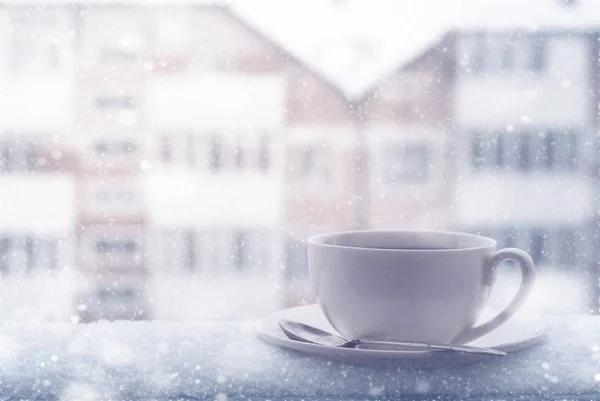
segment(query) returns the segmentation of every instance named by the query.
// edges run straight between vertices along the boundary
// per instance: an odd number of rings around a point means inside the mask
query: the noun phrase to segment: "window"
[[[576,256],[575,256],[577,251],[576,246],[577,241],[576,238],[576,233],[574,229],[566,227],[562,227],[558,232],[559,236],[559,265],[573,266],[575,264]]]
[[[528,172],[533,171],[554,171],[573,172],[577,170],[578,135],[570,130],[558,129],[540,129],[515,132],[476,132],[472,134],[470,146],[470,162],[475,171],[487,169]]]
[[[9,255],[11,244],[10,238],[4,236],[0,236],[0,275],[5,275],[9,273]]]
[[[186,233],[185,241],[186,241],[185,247],[186,246],[185,264],[188,270],[192,272],[197,269],[198,264],[197,241],[197,236],[195,231],[191,230]]]
[[[543,157],[545,166],[549,169],[553,167],[556,161],[556,135],[552,130],[546,133],[544,140],[544,153]]]
[[[243,170],[244,168],[244,149],[240,139],[238,137],[238,142],[236,147],[235,150],[235,165],[238,170]]]
[[[424,182],[428,180],[429,166],[429,148],[425,145],[394,145],[384,149],[384,167],[383,176],[385,181],[391,183],[405,183]]]
[[[186,152],[188,164],[190,167],[194,167],[196,164],[197,159],[196,152],[196,139],[195,135],[191,134],[187,136],[187,141]]]
[[[9,138],[0,141],[0,172],[32,172],[37,171],[41,168],[40,159],[41,150],[39,144],[36,144],[35,141],[29,138],[24,139],[18,138]]]
[[[476,169],[480,169],[484,163],[482,153],[483,153],[482,148],[482,137],[478,134],[474,134],[471,138],[471,153],[470,151],[471,158],[471,162],[472,166]]]
[[[531,232],[531,247],[530,254],[533,260],[536,265],[542,264],[545,260],[547,249],[546,251],[547,234],[545,230],[537,228],[533,228]]]
[[[100,254],[123,253],[134,254],[138,249],[138,244],[135,240],[129,239],[101,239],[96,242],[96,251]]]
[[[0,142],[0,171],[4,172],[12,170],[12,157],[11,144],[4,142]]]
[[[173,157],[172,142],[171,138],[168,136],[163,136],[160,140],[160,155],[161,161],[166,163],[172,161]]]
[[[297,181],[303,185],[312,185],[319,186],[326,185],[331,180],[331,153],[327,146],[321,146],[314,145],[294,150],[294,154],[296,163],[292,167],[293,176]]]
[[[503,135],[498,135],[495,139],[496,143],[495,156],[496,162],[496,166],[501,169],[505,166],[505,141],[506,137]]]
[[[36,262],[35,257],[36,259],[37,243],[31,237],[27,237],[24,244],[25,252],[26,268],[29,272],[34,269]]]
[[[503,44],[500,53],[500,59],[501,69],[509,71],[515,68],[515,47],[514,40],[509,37]]]
[[[154,256],[148,262],[152,268],[161,273],[177,273],[211,275],[225,275],[241,271],[263,271],[262,261],[268,261],[268,252],[263,245],[269,241],[269,237],[258,231],[233,227],[227,228],[222,227],[200,228],[188,226],[184,228],[174,227],[170,229],[161,231],[155,247],[148,251]]]
[[[222,166],[222,153],[221,140],[216,134],[212,134],[209,140],[209,152],[208,159],[209,169],[213,172],[217,172],[221,170]]]
[[[531,37],[530,44],[531,48],[530,53],[530,68],[532,71],[539,72],[544,70],[546,61],[545,54],[545,38],[540,35],[532,35]]]
[[[94,145],[94,149],[95,153],[102,156],[117,155],[123,155],[135,153],[138,148],[136,144],[130,141],[97,141]]]
[[[48,273],[57,271],[60,267],[59,254],[59,245],[57,239],[48,238],[37,236],[2,235],[0,238],[0,275],[20,275],[25,273],[34,275],[38,272]]]
[[[59,245],[57,240],[53,239],[48,242],[48,257],[49,267],[50,271],[56,271],[59,267]]]
[[[112,64],[121,63],[131,63],[137,61],[138,57],[136,53],[129,51],[121,49],[104,48],[100,50],[99,58],[99,62],[102,63]]]
[[[131,202],[137,199],[135,191],[129,188],[106,188],[104,189],[100,189],[95,192],[95,199],[102,202]]]
[[[251,228],[246,230],[234,230],[231,234],[231,268],[235,271],[266,272],[271,265],[269,248],[271,239],[267,232],[262,229],[257,228],[253,229]]]
[[[25,144],[23,147],[24,156],[25,162],[25,167],[26,171],[35,171],[37,168],[37,161],[36,150],[35,150],[33,145],[29,144]]]
[[[259,139],[258,156],[258,165],[260,171],[265,172],[269,170],[270,164],[270,145],[268,136],[266,134],[262,134]]]
[[[233,249],[233,265],[236,270],[241,270],[247,267],[248,261],[248,256],[249,240],[247,234],[242,232],[238,232],[234,234]]]
[[[95,98],[95,103],[96,107],[102,109],[130,109],[135,107],[135,101],[133,97],[129,96],[100,96]]]
[[[288,237],[285,249],[285,254],[284,258],[285,266],[285,279],[289,282],[305,279],[308,275],[307,256],[307,245],[304,239],[293,237]]]
[[[476,170],[494,168],[500,168],[504,166],[504,139],[501,135],[497,135],[493,133],[479,133],[479,132],[472,135],[471,140],[471,163]]]
[[[566,139],[567,143],[566,148],[564,152],[566,156],[566,163],[571,171],[575,171],[577,169],[578,161],[578,138],[576,133],[569,131],[566,135]]]
[[[473,72],[480,72],[484,71],[486,40],[485,36],[480,33],[478,34],[474,34],[472,37],[473,44],[471,60],[470,61],[470,65]]]
[[[124,302],[129,303],[137,298],[137,291],[131,288],[99,288],[96,293],[99,300],[103,303],[120,303]]]
[[[486,34],[480,32],[463,37],[466,52],[468,61],[467,65],[473,73],[494,73],[498,72],[509,73],[520,71],[527,71],[539,73],[546,69],[546,42],[544,36],[520,32],[503,34],[494,32]]]
[[[498,248],[505,248],[514,247],[523,249],[528,252],[538,267],[542,268],[551,267],[561,271],[565,268],[570,268],[584,262],[587,258],[583,254],[586,242],[584,232],[585,228],[580,226],[558,225],[532,226],[521,223],[517,223],[506,226],[495,226],[473,230],[473,233],[494,238],[498,243]]]
[[[520,134],[519,158],[519,167],[521,171],[528,171],[530,167],[530,155],[531,153],[530,148],[531,136],[528,132],[524,132]]]

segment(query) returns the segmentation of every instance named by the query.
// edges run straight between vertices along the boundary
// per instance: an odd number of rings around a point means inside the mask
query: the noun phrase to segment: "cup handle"
[[[467,343],[479,338],[495,329],[510,319],[521,306],[531,291],[534,283],[536,274],[534,264],[532,259],[528,253],[520,249],[514,248],[506,248],[496,252],[486,263],[486,272],[490,286],[493,282],[493,278],[499,265],[508,260],[513,260],[519,264],[521,271],[521,283],[518,291],[515,296],[506,308],[489,321],[478,326],[470,328],[456,339],[452,342],[462,344]]]

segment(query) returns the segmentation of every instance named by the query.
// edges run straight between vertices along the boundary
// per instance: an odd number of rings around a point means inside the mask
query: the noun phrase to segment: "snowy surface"
[[[170,323],[166,322],[138,323],[125,322],[82,325],[64,323],[23,326],[4,325],[0,331],[0,398],[73,399],[187,398],[196,399],[237,399],[245,396],[254,399],[283,399],[307,397],[331,398],[378,397],[409,395],[413,398],[440,395],[478,398],[484,396],[499,396],[506,398],[521,396],[551,397],[596,394],[600,391],[600,318],[589,316],[574,316],[551,320],[552,329],[545,343],[530,350],[466,367],[425,371],[411,371],[394,368],[371,368],[339,364],[284,351],[261,342],[254,337],[252,322],[226,323]]]
[[[254,338],[252,321],[277,307],[278,288],[276,277],[155,275],[146,288],[152,301],[154,322],[104,322],[88,325],[72,324],[76,275],[67,271],[54,275],[34,275],[10,276],[0,281],[0,398],[77,400],[84,399],[177,398],[231,400],[246,396],[254,399],[327,398],[339,399],[392,396],[402,394],[430,399],[433,394],[453,395],[461,399],[501,396],[506,399],[520,395],[535,396],[546,399],[553,395],[593,394],[600,391],[600,317],[573,315],[546,315],[552,328],[546,344],[519,354],[469,367],[421,372],[349,366],[306,357],[274,348]],[[534,292],[521,313],[568,312],[580,307],[584,300],[581,289],[561,275],[540,275]],[[499,275],[498,290],[493,294],[492,305],[506,304],[517,287],[517,276],[503,273]]]

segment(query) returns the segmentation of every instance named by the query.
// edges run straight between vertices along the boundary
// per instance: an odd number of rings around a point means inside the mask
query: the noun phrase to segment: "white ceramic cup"
[[[496,251],[496,241],[486,237],[463,233],[428,231],[355,231],[312,236],[308,241],[308,259],[311,285],[316,294],[319,305],[332,326],[347,339],[369,339],[415,341],[432,343],[457,344],[469,342],[486,334],[506,322],[522,304],[530,292],[535,280],[535,269],[531,257],[524,251],[513,248]],[[487,301],[495,280],[497,267],[506,260],[513,260],[520,266],[522,274],[521,287],[506,309],[484,324],[474,326]]]

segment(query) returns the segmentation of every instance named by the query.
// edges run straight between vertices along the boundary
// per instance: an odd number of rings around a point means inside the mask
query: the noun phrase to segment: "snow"
[[[580,0],[571,6],[560,0],[528,0],[526,4],[518,0],[489,0],[424,0],[417,3],[412,1],[382,0],[365,1],[355,0],[330,1],[322,0],[310,0],[287,2],[272,0],[258,0],[246,1],[232,0],[214,1],[206,0],[201,3],[224,5],[243,22],[273,42],[338,88],[350,99],[359,98],[398,69],[407,65],[441,41],[446,34],[457,31],[469,32],[476,30],[529,30],[574,29],[582,31],[600,28],[600,3],[593,0]],[[102,4],[181,5],[197,4],[189,0],[137,0],[133,1],[117,0],[25,0],[17,4]],[[203,107],[194,107],[194,102],[183,109],[202,113],[205,108],[211,109],[211,103],[201,102]],[[172,96],[186,98],[183,88],[173,88]],[[158,109],[166,103],[158,103]]]
[[[341,5],[333,1],[311,0],[291,2],[279,2],[268,0],[257,0],[246,2],[233,2],[230,6],[231,11],[259,32],[266,36],[341,90],[350,99],[359,97],[385,77],[392,74],[395,70],[415,59],[443,37],[447,31],[446,15],[442,12],[433,13],[422,1],[417,8],[414,2],[383,0],[365,2],[350,1]],[[438,5],[447,3],[434,2]]]
[[[529,0],[525,3],[520,0],[493,0],[489,1],[471,0],[456,0],[452,2],[456,6],[454,28],[458,30],[472,30],[483,29],[490,30],[523,29],[532,30],[559,29],[573,28],[577,30],[598,29],[600,25],[600,3],[594,0],[575,0],[573,5],[569,5],[563,0]]]
[[[539,396],[542,400],[598,393],[600,319],[588,315],[550,319],[551,331],[546,342],[528,351],[459,368],[424,371],[373,368],[340,364],[287,352],[261,342],[254,337],[252,322],[125,322],[78,325],[63,323],[39,325],[4,325],[0,330],[1,363],[0,376],[0,398],[37,398],[42,393],[46,399],[156,399],[236,399],[242,397],[254,399],[330,398],[347,399],[375,396],[379,398],[392,398],[402,395],[412,398],[432,398],[437,395],[480,398],[512,398],[518,396]]]
[[[12,173],[8,175],[0,175],[0,232],[25,233],[34,232],[40,235],[51,235],[62,236],[71,233],[75,217],[75,206],[74,181],[71,176],[60,174],[37,174],[33,175]]]
[[[418,2],[387,0],[361,1],[356,0],[338,1],[307,0],[290,3],[270,0],[234,1],[229,5],[232,12],[253,28],[270,39],[337,87],[350,99],[358,98],[395,71],[419,57],[437,43],[448,33],[456,31],[491,30],[552,29],[574,28],[580,30],[600,27],[600,3],[591,0],[577,1],[577,5],[571,7],[558,0],[529,0],[525,3],[518,0],[501,1],[459,0],[427,0]]]

